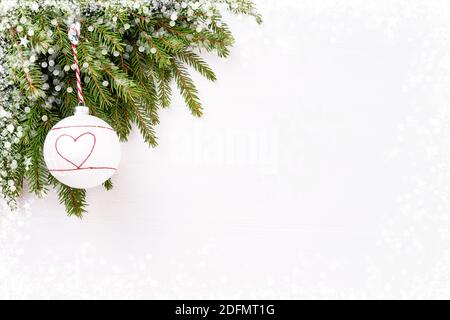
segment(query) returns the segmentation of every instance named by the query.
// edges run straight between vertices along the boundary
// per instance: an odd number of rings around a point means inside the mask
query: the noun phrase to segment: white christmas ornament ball
[[[47,135],[44,146],[44,156],[47,167],[51,174],[60,182],[70,187],[80,189],[89,189],[100,185],[113,176],[117,170],[119,165],[121,156],[119,139],[114,130],[104,121],[96,117],[89,115],[89,109],[86,107],[76,107],[75,115],[64,119],[54,126]]]

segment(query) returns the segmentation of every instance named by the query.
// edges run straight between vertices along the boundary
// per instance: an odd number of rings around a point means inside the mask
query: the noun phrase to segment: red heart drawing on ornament
[[[55,143],[55,148],[59,156],[66,161],[71,164],[77,169],[81,168],[91,156],[95,148],[96,144],[96,136],[90,132],[86,132],[75,138],[67,134],[64,134],[58,137]],[[84,154],[80,155],[80,145],[82,148],[85,144],[87,147],[81,149],[85,149]],[[81,158],[79,165],[76,159]],[[87,138],[91,137],[90,141],[86,141],[86,136]],[[77,143],[80,143],[79,147],[77,148]],[[65,144],[60,144],[61,140]]]

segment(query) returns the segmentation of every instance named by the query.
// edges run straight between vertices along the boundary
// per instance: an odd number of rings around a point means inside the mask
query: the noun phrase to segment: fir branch
[[[118,33],[113,30],[106,25],[102,25],[96,24],[96,25],[92,32],[88,31],[83,32],[87,36],[91,39],[97,41],[103,48],[108,48],[109,52],[116,52],[123,53],[125,46],[122,41],[123,40]]]
[[[156,135],[153,127],[153,123],[152,119],[148,114],[145,107],[138,102],[134,101],[129,101],[128,106],[133,110],[132,117],[135,123],[138,127],[144,139],[144,141],[148,143],[150,147],[155,147],[158,145]]]
[[[209,80],[213,82],[217,80],[217,78],[215,74],[205,61],[201,59],[198,55],[190,51],[183,51],[178,53],[177,52],[176,56],[179,60],[187,64],[193,68]]]
[[[173,74],[178,87],[186,103],[194,116],[201,117],[203,113],[203,109],[198,95],[198,91],[193,81],[190,77],[185,67],[176,61],[174,61],[172,65]]]
[[[257,11],[255,4],[252,2],[254,1],[245,0],[225,0],[226,3],[228,3],[230,11],[231,11],[236,14],[248,15],[254,17],[259,25],[263,23],[262,15]]]
[[[29,188],[30,192],[35,193],[38,197],[42,197],[48,190],[47,187],[48,171],[44,161],[42,151],[39,145],[33,145],[27,150],[26,156],[32,160],[29,170],[26,172],[25,176],[29,182]]]
[[[109,179],[103,183],[103,187],[108,191],[112,190],[113,188],[113,184],[111,179]]]
[[[112,121],[112,126],[115,130],[119,137],[120,141],[127,141],[129,135],[132,129],[131,122],[131,118],[130,111],[126,104],[118,96],[116,99],[116,103],[112,106],[110,110],[109,117]]]
[[[69,216],[75,216],[82,219],[83,214],[87,213],[86,191],[81,189],[76,189],[72,188],[60,183],[57,183],[58,191],[58,195],[60,203],[64,205]]]
[[[87,71],[90,80],[87,84],[86,82],[84,87],[87,92],[89,96],[91,96],[94,103],[88,106],[95,109],[98,108],[105,110],[110,108],[114,102],[114,98],[110,94],[106,88],[102,84],[104,75],[103,72],[103,68],[99,65],[99,61],[95,57],[96,49],[88,45],[80,45],[79,48],[80,53],[82,53],[82,60],[89,60],[87,67]]]
[[[158,98],[156,90],[156,85],[154,81],[153,68],[155,64],[153,60],[147,56],[147,57],[142,53],[139,52],[135,46],[134,50],[131,52],[130,59],[132,70],[130,73],[131,77],[136,80],[136,84],[140,86],[140,94],[145,104],[147,110],[149,114],[152,119],[152,124],[159,124],[158,109],[157,104]]]
[[[29,170],[25,173],[25,177],[28,179],[30,192],[34,193],[39,197],[43,196],[48,190],[47,186],[48,174],[49,174],[43,156],[43,146],[48,130],[45,126],[40,125],[41,120],[39,111],[35,109],[30,116],[29,121],[29,131],[26,133],[28,138],[28,143],[24,149],[25,157],[32,159]]]
[[[157,80],[157,94],[159,103],[162,108],[168,108],[171,103],[171,98],[172,92],[171,83],[173,78],[170,69],[161,69],[154,66],[154,73]]]

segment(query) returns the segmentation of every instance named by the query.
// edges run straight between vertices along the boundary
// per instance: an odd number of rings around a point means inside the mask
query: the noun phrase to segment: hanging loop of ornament
[[[85,104],[82,88],[80,67],[78,59],[77,48],[78,44],[79,46],[80,38],[81,26],[79,22],[75,22],[70,25],[68,35],[71,43],[74,60],[77,88],[78,102],[80,106],[84,106]]]

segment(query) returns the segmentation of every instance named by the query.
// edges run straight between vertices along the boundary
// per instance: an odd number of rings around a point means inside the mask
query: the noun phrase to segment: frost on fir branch
[[[56,189],[61,203],[65,205],[68,214],[80,217],[87,211],[86,191],[76,190],[63,185],[50,176],[43,159],[43,143],[48,132],[59,120],[72,115],[77,103],[73,59],[69,40],[67,36],[68,25],[76,18],[82,25],[81,41],[78,50],[86,103],[92,114],[108,122],[116,131],[122,141],[126,141],[134,125],[138,128],[146,142],[153,147],[157,145],[155,127],[159,122],[159,111],[170,106],[173,90],[177,89],[183,97],[190,112],[195,116],[202,116],[203,110],[198,91],[189,71],[194,70],[213,82],[217,77],[201,56],[201,51],[214,52],[220,57],[227,57],[234,42],[233,36],[222,16],[225,11],[252,16],[261,24],[261,17],[250,0],[27,0],[1,0],[0,7],[0,195],[11,207],[15,206],[26,182],[28,190],[41,198],[50,188]],[[111,180],[103,185],[108,190],[112,188]]]

